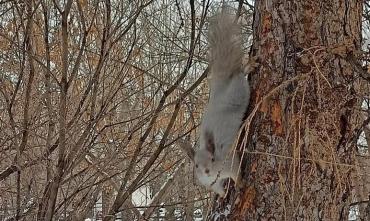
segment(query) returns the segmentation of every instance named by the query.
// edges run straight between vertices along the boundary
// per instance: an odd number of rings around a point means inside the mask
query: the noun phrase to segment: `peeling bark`
[[[355,171],[354,162],[355,143],[352,138],[359,121],[353,107],[359,103],[355,95],[355,85],[354,71],[348,61],[347,56],[356,56],[361,44],[361,22],[362,2],[353,0],[325,1],[295,1],[266,0],[255,2],[254,39],[251,54],[261,57],[261,66],[252,76],[253,91],[249,117],[245,125],[247,133],[243,143],[247,143],[244,150],[246,160],[244,177],[247,183],[242,193],[233,192],[227,199],[214,206],[211,220],[346,220],[348,216],[348,208],[354,191],[353,176]],[[230,215],[219,215],[227,210],[227,205],[233,205]]]

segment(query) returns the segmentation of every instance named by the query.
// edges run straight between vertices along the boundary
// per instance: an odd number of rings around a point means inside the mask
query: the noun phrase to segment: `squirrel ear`
[[[213,137],[213,135],[208,131],[205,132],[206,146],[206,150],[211,153],[212,157],[214,155],[215,149],[215,145]]]

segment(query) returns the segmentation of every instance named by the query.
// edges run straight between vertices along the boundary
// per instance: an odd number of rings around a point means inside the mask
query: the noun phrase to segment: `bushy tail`
[[[242,55],[243,57],[241,38],[241,26],[234,22],[234,18],[231,14],[227,13],[227,10],[223,10],[220,14],[216,15],[214,19],[211,22],[209,32],[210,56],[211,78],[228,78],[233,74],[237,74],[241,72],[242,66]]]

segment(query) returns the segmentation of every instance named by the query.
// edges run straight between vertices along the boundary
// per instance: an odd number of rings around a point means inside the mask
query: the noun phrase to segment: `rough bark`
[[[261,65],[252,76],[253,91],[249,117],[245,125],[247,134],[244,138],[244,161],[246,186],[241,193],[232,192],[231,196],[217,201],[210,216],[211,220],[348,220],[348,209],[354,189],[353,181],[355,144],[353,135],[358,125],[358,119],[353,107],[359,103],[355,95],[355,74],[348,58],[356,56],[361,44],[361,20],[362,2],[353,0],[320,1],[306,0],[291,1],[275,0],[256,1],[254,21],[254,40],[251,53],[260,57]],[[232,211],[228,213],[230,203]]]

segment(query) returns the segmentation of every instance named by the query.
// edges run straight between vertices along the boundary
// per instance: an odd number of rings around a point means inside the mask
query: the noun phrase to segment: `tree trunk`
[[[216,220],[348,220],[348,211],[354,192],[353,180],[355,143],[354,135],[359,123],[358,116],[353,107],[359,104],[359,100],[356,96],[354,72],[349,58],[354,58],[361,46],[361,22],[362,2],[353,0],[335,0],[324,1],[302,0],[295,1],[263,0],[256,1],[254,21],[254,39],[251,54],[260,58],[261,64],[251,80],[253,89],[252,100],[245,126],[247,133],[243,140],[246,145],[244,151],[244,159],[246,185],[242,193],[232,192],[231,196],[215,204],[210,218]],[[225,214],[229,204],[234,205],[230,214],[226,216],[221,214]]]

